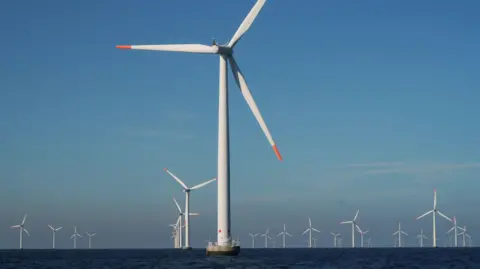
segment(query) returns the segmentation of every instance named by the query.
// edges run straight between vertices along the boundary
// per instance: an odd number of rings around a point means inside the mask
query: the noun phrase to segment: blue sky
[[[330,230],[344,234],[344,244],[350,244],[350,227],[337,225],[339,221],[351,218],[360,207],[359,225],[371,231],[373,243],[391,246],[397,220],[407,233],[414,234],[422,227],[428,236],[431,232],[431,219],[415,222],[415,217],[432,207],[433,187],[438,189],[440,210],[468,225],[474,238],[480,222],[472,213],[480,198],[476,193],[480,168],[479,83],[480,42],[478,1],[337,1],[302,1],[298,3],[277,0],[268,2],[248,33],[237,45],[235,55],[263,115],[284,158],[283,163],[277,160],[230,76],[232,200],[233,231],[249,246],[248,232],[260,232],[269,227],[276,234],[286,222],[296,245],[305,244],[299,234],[307,227],[309,215],[321,231],[319,245],[331,245]],[[178,184],[162,172],[165,166],[191,186],[216,175],[218,57],[206,55],[117,50],[115,44],[211,43],[213,37],[220,43],[227,43],[255,1],[187,1],[103,1],[6,1],[0,7],[0,29],[3,39],[0,52],[0,187],[0,248],[17,248],[18,234],[7,227],[20,222],[24,212],[28,212],[27,227],[33,236],[24,240],[27,248],[49,247],[51,234],[46,224],[65,227],[57,242],[59,248],[73,245],[68,238],[76,224],[81,232],[97,232],[96,247],[169,247],[170,224],[177,218],[172,196],[183,202],[184,197]],[[202,214],[192,219],[192,245],[200,248],[216,229],[216,186],[212,185],[192,193],[192,210]],[[450,227],[449,223],[439,222],[439,234]],[[405,244],[416,244],[411,237]]]

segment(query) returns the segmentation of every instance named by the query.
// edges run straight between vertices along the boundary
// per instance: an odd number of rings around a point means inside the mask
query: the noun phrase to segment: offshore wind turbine
[[[357,224],[356,227],[356,228],[359,233],[360,233],[361,237],[361,247],[364,247],[363,242],[364,235],[368,233],[368,230],[364,231],[363,232]]]
[[[265,248],[268,248],[268,239],[272,239],[269,235],[269,229],[268,227],[265,233],[260,235],[261,237],[265,237]]]
[[[340,234],[336,234],[332,232],[330,233],[333,235],[334,241],[333,246],[336,247],[337,247],[337,236],[340,236]]]
[[[418,217],[417,216],[417,220],[418,220],[432,213],[433,221],[433,232],[432,241],[433,247],[434,247],[438,246],[436,244],[436,214],[437,214],[450,221],[452,221],[451,219],[442,213],[437,209],[437,202],[436,189],[434,189],[434,196],[433,209],[425,213]]]
[[[240,251],[240,246],[233,244],[231,235],[230,188],[230,173],[229,128],[228,91],[228,71],[227,62],[230,63],[235,81],[261,128],[268,140],[279,160],[283,160],[266,124],[253,98],[242,72],[233,56],[234,48],[238,42],[248,30],[263,7],[267,0],[257,0],[257,1],[237,30],[228,44],[220,45],[213,41],[213,45],[189,44],[161,45],[121,45],[116,47],[121,49],[167,51],[212,54],[217,54],[220,60],[219,65],[219,95],[218,118],[218,144],[217,167],[218,188],[217,209],[217,243],[212,245],[207,248],[207,255],[237,255]]]
[[[408,235],[407,233],[402,230],[401,229],[401,224],[402,223],[398,222],[398,230],[394,233],[393,234],[393,235],[397,235],[398,233],[398,247],[402,247],[401,235],[403,234],[404,235]]]
[[[287,232],[286,228],[286,224],[284,224],[284,230],[277,235],[278,236],[283,235],[283,248],[287,247],[286,246],[286,239],[285,237],[287,236],[292,237],[292,235]]]
[[[303,235],[307,233],[308,231],[309,233],[309,248],[312,248],[312,231],[314,231],[320,233],[320,231],[312,227],[312,225],[310,217],[309,218],[309,227],[301,234]]]
[[[77,237],[81,237],[79,238],[83,237],[81,235],[77,233],[77,228],[78,227],[74,226],[74,232],[70,238],[71,239],[73,239],[74,245],[74,249],[76,249],[76,241]]]
[[[447,234],[452,233],[450,232],[454,231],[454,246],[456,247],[458,246],[457,241],[458,235],[457,228],[460,228],[461,230],[461,227],[458,227],[457,224],[456,218],[454,215],[453,220],[453,226],[448,232],[447,230]]]
[[[470,235],[467,234],[467,229],[465,224],[463,228],[461,227],[458,228],[462,230],[462,232],[458,235],[462,235],[463,239],[463,244],[462,244],[464,248],[466,245],[466,236],[470,238]]]
[[[359,212],[359,209],[358,209],[353,219],[354,220],[348,221],[343,221],[339,223],[342,224],[352,224],[352,248],[356,247],[355,246],[355,232],[356,220],[358,216]]]
[[[91,238],[97,234],[95,233],[89,234],[91,233],[86,232],[85,234],[87,235],[89,239],[88,243],[88,247],[90,250],[91,246]]]
[[[28,232],[24,227],[25,222],[26,220],[27,214],[25,214],[23,219],[21,223],[22,224],[11,226],[11,228],[20,228],[20,230],[19,249],[23,249],[23,232],[24,232],[29,236],[30,236]]]
[[[52,248],[55,249],[56,233],[58,231],[62,229],[62,227],[56,228],[56,229],[54,228],[50,225],[47,226],[52,230],[53,236],[53,240],[52,238],[53,244]]]
[[[316,245],[317,242],[317,239],[314,237],[312,237],[313,243],[313,247],[316,248],[317,247],[317,243]]]
[[[419,238],[420,247],[423,247],[423,239],[428,239],[423,233],[423,229],[421,229],[421,231],[419,235],[417,235],[418,240]]]
[[[254,234],[250,233],[249,234],[252,239],[252,248],[255,248],[255,239],[259,234],[258,233]]]
[[[190,233],[189,226],[190,220],[189,216],[191,215],[190,212],[190,192],[197,189],[201,188],[216,180],[216,178],[212,179],[196,185],[190,188],[181,180],[167,169],[167,168],[163,169],[172,177],[183,187],[183,191],[185,192],[185,212],[184,216],[185,220],[185,244],[184,249],[191,249],[190,244]],[[175,199],[175,203],[178,205],[178,204]]]

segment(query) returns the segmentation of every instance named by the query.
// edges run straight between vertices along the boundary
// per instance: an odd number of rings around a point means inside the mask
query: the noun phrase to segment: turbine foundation
[[[209,256],[237,256],[240,252],[240,246],[232,242],[232,244],[228,245],[218,245],[217,243],[213,242],[209,242],[209,244],[206,249],[206,255]]]

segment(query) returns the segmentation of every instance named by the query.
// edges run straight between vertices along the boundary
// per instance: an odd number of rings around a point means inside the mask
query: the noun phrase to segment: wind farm
[[[325,252],[327,266],[342,267],[331,257],[363,255],[369,261],[395,256],[381,261],[406,267],[414,266],[409,253],[436,253],[437,257],[450,257],[456,265],[477,251],[476,233],[480,228],[474,209],[480,160],[477,142],[480,132],[475,116],[480,113],[476,66],[480,41],[473,25],[480,23],[475,13],[479,4],[436,3],[434,9],[424,3],[385,3],[379,6],[313,2],[303,3],[261,0],[211,2],[192,2],[106,3],[94,8],[86,3],[57,5],[52,16],[31,5],[22,14],[20,5],[8,2],[9,15],[1,26],[7,41],[0,53],[3,62],[0,107],[2,122],[0,160],[1,193],[0,249],[6,249],[12,257],[39,250],[59,258],[66,249],[73,258],[114,249],[127,257],[132,249],[140,249],[149,255],[173,257],[171,261],[160,257],[157,261],[172,269],[177,257],[215,264],[220,260],[211,256],[237,256],[249,266],[267,264],[272,256],[288,264],[289,253],[320,253],[305,255],[314,267]],[[397,263],[401,255],[407,257],[405,263]]]

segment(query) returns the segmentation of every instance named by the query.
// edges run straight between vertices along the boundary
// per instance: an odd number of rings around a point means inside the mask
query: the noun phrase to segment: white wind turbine
[[[180,232],[181,232],[179,227],[181,220],[180,221],[181,216],[180,215],[175,224],[170,224],[169,226],[173,228],[171,240],[172,238],[174,241],[174,248],[180,248]]]
[[[369,232],[368,230],[364,231],[363,232],[357,224],[356,227],[356,228],[359,233],[360,233],[361,237],[361,247],[365,246],[363,245],[363,241],[364,235],[368,233]]]
[[[24,232],[29,236],[30,236],[28,232],[24,227],[25,222],[26,220],[27,214],[25,214],[23,219],[21,223],[22,224],[11,226],[11,228],[20,228],[20,243],[19,248],[22,249],[23,249],[23,232]]]
[[[76,249],[76,241],[77,237],[81,237],[79,238],[83,237],[81,235],[77,233],[77,228],[78,227],[74,226],[74,232],[70,238],[71,239],[73,239],[74,245],[74,249]]]
[[[260,235],[261,237],[265,237],[265,248],[268,248],[268,239],[272,239],[269,235],[269,229],[268,227],[265,233]]]
[[[292,237],[292,235],[287,232],[286,229],[286,224],[284,224],[284,230],[277,235],[278,236],[283,235],[283,248],[287,247],[286,246],[286,236]]]
[[[353,220],[349,221],[343,221],[339,223],[342,224],[352,224],[352,248],[356,247],[355,246],[355,232],[356,220],[358,216],[359,212],[359,210],[358,209],[355,215]]]
[[[259,234],[258,233],[254,234],[250,233],[249,234],[252,239],[252,248],[255,248],[255,239]]]
[[[437,207],[436,189],[434,189],[434,196],[433,209],[425,213],[417,218],[417,220],[418,220],[432,213],[433,221],[433,232],[432,241],[433,247],[434,247],[438,246],[436,244],[436,214],[437,214],[450,221],[452,221],[452,220],[438,210]]]
[[[394,233],[393,234],[393,235],[397,235],[398,233],[398,247],[402,247],[402,242],[401,238],[402,234],[408,236],[408,234],[402,230],[401,229],[401,224],[399,221],[398,226],[398,230]]]
[[[313,244],[313,248],[316,248],[317,246],[317,238],[313,237],[312,236]]]
[[[89,240],[88,243],[88,247],[90,250],[91,246],[91,238],[97,234],[95,233],[91,233],[91,234],[88,232],[84,233],[87,235]]]
[[[229,137],[228,88],[227,78],[228,74],[227,62],[230,63],[235,80],[252,112],[273,149],[279,160],[283,160],[266,124],[254,100],[244,77],[238,65],[233,56],[234,47],[247,31],[265,4],[266,0],[258,0],[231,39],[228,44],[220,45],[214,41],[212,45],[190,44],[160,45],[122,45],[116,47],[122,49],[144,50],[167,51],[198,53],[219,55],[219,95],[218,118],[218,152],[217,159],[218,197],[217,244],[215,244],[215,250],[211,248],[212,254],[215,252],[232,255],[237,255],[239,252],[239,247],[232,244],[230,216],[230,182]]]
[[[461,229],[463,228],[457,226],[457,223],[455,215],[453,218],[453,226],[448,232],[447,230],[447,234],[452,233],[450,232],[454,231],[454,246],[457,247],[458,245],[458,239],[457,241],[458,237],[458,228]]]
[[[53,236],[53,240],[52,238],[53,244],[52,248],[55,249],[55,242],[56,236],[56,232],[62,229],[62,227],[56,228],[56,229],[54,228],[50,225],[47,226],[52,230]]]
[[[185,219],[185,244],[184,248],[186,249],[190,249],[190,234],[189,225],[190,221],[189,221],[190,212],[190,201],[189,203],[190,197],[190,192],[197,189],[201,188],[216,180],[216,178],[214,178],[205,182],[201,183],[190,188],[182,181],[176,176],[172,173],[166,168],[164,170],[172,177],[183,187],[183,191],[185,192],[185,211],[184,215]],[[176,203],[177,205],[178,207],[178,203]]]
[[[314,231],[320,233],[320,231],[312,227],[312,225],[310,217],[309,218],[309,227],[301,234],[303,235],[307,233],[308,231],[309,233],[309,248],[312,248],[312,231]]]
[[[423,229],[421,229],[421,231],[419,235],[417,235],[418,240],[419,238],[420,247],[423,247],[424,243],[423,245],[423,239],[428,239],[423,233]]]
[[[465,247],[466,245],[466,237],[470,238],[471,239],[470,235],[467,232],[467,228],[465,224],[463,228],[462,227],[458,227],[458,228],[463,231],[458,235],[462,235],[463,239],[463,243],[462,246]]]
[[[170,226],[175,228],[177,231],[179,248],[182,248],[183,244],[182,235],[183,228],[185,228],[185,225],[182,225],[182,216],[185,216],[185,214],[182,210],[180,206],[174,197],[173,198],[173,199],[179,213],[178,212],[178,217],[177,221],[175,225],[171,224]],[[187,215],[192,216],[196,216],[200,214],[198,213],[190,213]]]
[[[336,234],[332,232],[330,233],[332,234],[334,239],[334,243],[333,246],[336,247],[337,247],[337,237],[341,235],[340,234]]]

